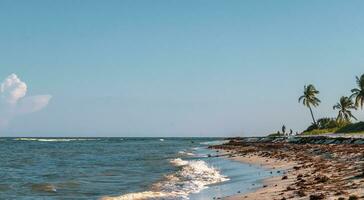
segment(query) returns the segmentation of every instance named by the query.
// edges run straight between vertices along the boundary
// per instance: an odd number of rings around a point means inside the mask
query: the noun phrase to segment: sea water
[[[253,166],[236,162],[224,157],[216,157],[220,153],[206,148],[210,145],[223,142],[218,138],[0,138],[0,199],[118,199],[122,200],[145,199],[177,199],[205,200],[246,192],[261,187],[261,180],[271,174],[258,166]]]

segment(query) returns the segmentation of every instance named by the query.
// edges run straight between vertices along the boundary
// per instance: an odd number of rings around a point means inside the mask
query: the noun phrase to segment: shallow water
[[[215,138],[118,138],[2,138],[0,142],[0,198],[5,199],[97,199],[107,196],[114,196],[120,198],[129,199],[133,195],[151,195],[155,197],[162,194],[161,199],[209,199],[219,195],[225,196],[239,191],[243,192],[258,186],[261,178],[267,176],[267,172],[259,168],[249,166],[222,158],[207,157],[207,154],[215,153],[205,148],[209,142],[219,140]]]
[[[273,170],[266,170],[261,167],[243,163],[226,158],[216,157],[212,157],[207,160],[209,164],[219,169],[221,174],[228,177],[230,180],[217,184],[209,185],[209,187],[205,189],[198,193],[190,195],[190,199],[197,200],[217,199],[217,198],[250,192],[262,187],[263,186],[262,181],[264,179],[273,176],[278,175],[277,171]],[[210,151],[202,149],[203,153],[211,153]]]

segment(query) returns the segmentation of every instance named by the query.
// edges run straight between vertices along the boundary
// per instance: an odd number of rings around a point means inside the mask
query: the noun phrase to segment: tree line
[[[340,97],[339,102],[333,106],[333,110],[338,110],[338,114],[336,118],[336,121],[343,124],[351,122],[351,118],[357,120],[357,118],[352,114],[352,110],[363,109],[364,101],[364,74],[359,77],[356,77],[356,83],[357,87],[351,90],[351,96],[344,96]],[[312,109],[319,106],[321,100],[317,97],[319,92],[312,83],[304,86],[303,95],[298,98],[299,103],[301,103],[309,109],[311,117],[312,117],[313,125],[317,126],[318,125],[313,113]]]

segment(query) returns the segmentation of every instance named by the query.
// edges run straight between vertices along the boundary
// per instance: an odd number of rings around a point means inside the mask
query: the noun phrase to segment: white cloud
[[[0,128],[5,127],[9,122],[9,121],[17,116],[35,112],[41,110],[47,106],[49,102],[52,97],[51,95],[26,96],[27,90],[27,84],[19,79],[16,74],[11,74],[1,83],[0,88]]]
[[[11,104],[16,104],[18,100],[22,98],[26,95],[27,89],[27,85],[18,78],[16,74],[12,74],[6,78],[1,85],[0,90],[2,99],[8,103]]]

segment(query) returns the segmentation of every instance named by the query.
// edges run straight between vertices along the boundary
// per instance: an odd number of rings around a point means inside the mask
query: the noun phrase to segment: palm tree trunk
[[[315,125],[317,125],[316,121],[313,114],[312,108],[309,106],[308,105],[311,115],[311,116]]]

